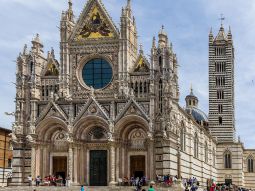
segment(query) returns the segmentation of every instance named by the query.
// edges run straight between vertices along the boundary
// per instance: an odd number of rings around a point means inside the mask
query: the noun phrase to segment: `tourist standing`
[[[32,176],[30,175],[27,177],[28,179],[29,186],[32,186]]]
[[[80,191],[85,191],[84,186],[82,184]]]
[[[35,182],[36,180],[36,186],[39,186],[40,184],[40,176],[37,176]]]
[[[70,179],[69,174],[66,178],[66,186],[69,187],[70,187]]]

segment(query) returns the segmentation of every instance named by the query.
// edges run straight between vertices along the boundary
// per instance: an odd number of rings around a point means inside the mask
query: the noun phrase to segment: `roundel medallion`
[[[102,89],[104,88],[112,81],[113,73],[111,65],[105,60],[103,59],[92,59],[85,64],[82,70],[82,77],[84,82],[88,87],[92,87],[95,89]]]

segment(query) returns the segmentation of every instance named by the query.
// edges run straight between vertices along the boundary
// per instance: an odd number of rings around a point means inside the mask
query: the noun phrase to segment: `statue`
[[[31,135],[27,135],[26,138],[26,140],[30,143],[34,143],[35,142]]]
[[[70,134],[66,133],[66,141],[69,143],[73,143],[73,138],[74,137],[70,136]]]
[[[36,128],[34,124],[32,122],[29,128],[29,134],[35,134],[35,128]]]
[[[112,120],[109,120],[109,129],[112,134],[114,131],[114,124]]]
[[[10,133],[9,136],[11,137],[11,141],[15,143],[18,143],[18,140],[16,135],[14,134],[16,133]]]
[[[91,93],[91,97],[95,97],[95,90],[91,85],[90,89]]]
[[[107,133],[108,139],[108,141],[113,142],[114,141],[113,136],[114,135],[110,132]]]

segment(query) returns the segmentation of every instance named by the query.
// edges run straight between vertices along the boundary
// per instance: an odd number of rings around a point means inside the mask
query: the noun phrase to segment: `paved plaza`
[[[0,191],[4,190],[6,191],[10,190],[11,191],[34,191],[34,189],[37,191],[80,191],[80,187],[79,186],[67,188],[68,187],[48,187],[42,186],[40,187],[12,187],[0,188]],[[133,191],[136,189],[133,187],[121,187],[115,186],[117,187],[85,187],[85,190],[94,191]],[[173,190],[172,188],[156,188],[157,191],[164,191]],[[148,190],[148,187],[142,187],[146,190]]]

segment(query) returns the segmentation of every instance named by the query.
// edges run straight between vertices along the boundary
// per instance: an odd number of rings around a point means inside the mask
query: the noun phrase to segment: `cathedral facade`
[[[22,185],[27,182],[27,178],[30,174],[34,177],[38,176],[59,175],[64,178],[68,176],[73,184],[84,184],[100,186],[115,185],[121,178],[134,176],[139,177],[145,176],[150,180],[155,180],[156,175],[177,175],[184,178],[197,177],[201,185],[206,186],[207,180],[214,179],[221,183],[225,182],[243,186],[250,186],[255,187],[253,169],[253,158],[255,150],[245,150],[241,142],[235,140],[234,114],[234,51],[231,31],[226,36],[222,26],[217,36],[209,35],[210,105],[209,117],[198,108],[198,99],[191,88],[191,94],[186,97],[186,108],[182,108],[179,104],[178,61],[164,28],[159,31],[158,38],[153,37],[150,59],[145,56],[142,47],[138,47],[136,22],[132,12],[131,4],[129,0],[122,10],[120,28],[117,28],[100,0],[88,0],[78,20],[74,20],[71,0],[67,10],[62,13],[60,24],[60,60],[56,58],[53,49],[44,56],[43,45],[38,34],[32,41],[32,46],[29,51],[27,45],[17,58],[17,87],[15,121],[13,125],[12,139],[14,159],[12,185]]]

